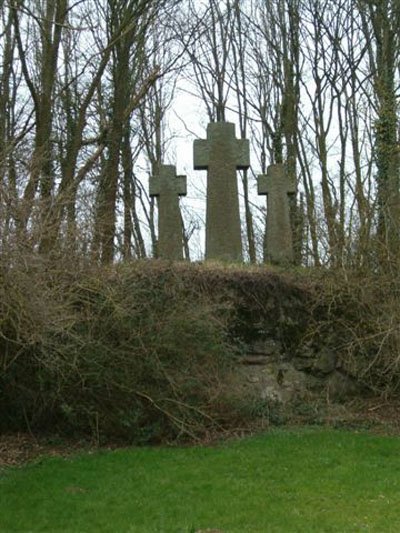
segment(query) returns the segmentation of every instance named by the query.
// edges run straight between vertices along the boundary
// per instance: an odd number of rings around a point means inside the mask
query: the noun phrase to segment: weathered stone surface
[[[206,259],[211,259],[231,261],[242,261],[241,227],[240,222],[237,176],[237,169],[247,169],[249,165],[249,140],[235,139],[235,124],[218,122],[209,124],[207,130],[207,140],[194,140],[194,169],[199,170],[208,170],[207,187],[206,233]]]
[[[310,349],[304,349],[293,359],[293,364],[296,369],[306,371],[312,372],[313,374],[320,375],[328,374],[332,372],[336,369],[338,358],[334,350],[327,347],[322,347],[317,352]]]
[[[251,354],[260,354],[268,356],[274,355],[279,356],[282,350],[282,345],[277,341],[273,339],[267,339],[259,339],[251,343],[250,350]]]
[[[294,356],[285,352],[280,342],[269,336],[254,342],[251,346],[253,350],[238,358],[239,372],[243,376],[244,382],[259,398],[285,403],[295,400],[306,400],[323,396],[335,400],[340,400],[359,391],[359,387],[356,380],[339,369],[339,361],[336,352],[327,346],[316,347],[311,345],[303,347],[305,351],[301,350],[300,355]],[[253,349],[258,346],[259,350]]]
[[[314,359],[309,358],[297,357],[293,360],[293,366],[298,370],[304,371],[308,371],[312,369],[314,365]]]
[[[336,367],[337,361],[337,354],[332,350],[326,347],[325,347],[320,350],[314,363],[313,368],[317,373],[328,374],[334,371]]]
[[[294,400],[298,398],[303,399],[309,397],[314,388],[322,389],[322,382],[317,378],[297,370],[288,362],[276,362],[266,357],[264,365],[244,365],[239,370],[247,384],[259,398],[285,403]]]
[[[277,264],[293,263],[293,239],[290,220],[290,207],[288,195],[296,193],[296,185],[286,174],[284,165],[280,164],[276,164],[268,166],[267,175],[258,175],[258,195],[267,195],[267,216],[266,235],[267,247],[265,261]]]
[[[327,391],[330,399],[342,400],[349,396],[355,395],[360,391],[360,387],[356,380],[347,375],[337,371],[334,371],[329,377],[327,383]]]
[[[311,358],[315,359],[316,355],[316,348],[310,343],[303,343],[301,346],[300,351],[297,352],[297,356],[301,358],[305,358],[307,359]]]
[[[158,226],[159,230],[158,247],[158,255],[162,258],[172,260],[182,260],[183,256],[181,215],[179,205],[179,196],[186,195],[186,176],[177,176],[175,166],[169,165],[159,165],[153,171],[153,175],[150,179],[149,186],[149,192],[150,196],[158,197]]]
[[[266,359],[268,356],[257,354],[249,353],[251,354],[246,354],[245,356],[240,358],[240,362],[243,364],[248,365],[262,365],[266,364]]]

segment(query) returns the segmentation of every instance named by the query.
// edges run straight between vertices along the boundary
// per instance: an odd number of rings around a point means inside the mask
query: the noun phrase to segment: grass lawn
[[[46,458],[21,468],[7,468],[0,471],[0,533],[13,532],[156,532],[187,533],[206,528],[218,528],[225,532],[378,532],[400,532],[400,438],[333,430],[293,429],[274,431],[256,437],[211,448],[197,447],[176,449],[160,448],[138,448],[78,455],[71,458]]]

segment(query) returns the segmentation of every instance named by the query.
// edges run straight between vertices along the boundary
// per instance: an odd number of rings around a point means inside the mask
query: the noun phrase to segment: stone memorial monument
[[[158,197],[158,226],[159,230],[158,247],[158,257],[171,260],[183,260],[183,248],[181,215],[179,205],[179,196],[186,195],[186,176],[177,176],[175,166],[169,165],[158,165],[153,170],[153,175],[150,179],[149,184],[149,194],[154,197]]]
[[[266,245],[267,247],[265,261],[277,264],[285,264],[293,262],[294,258],[293,247],[293,239],[290,218],[290,207],[288,195],[296,193],[296,183],[287,176],[284,165],[280,164],[275,164],[268,167],[267,174],[258,176],[258,195],[267,195],[267,208]]]
[[[237,176],[237,169],[246,169],[250,166],[249,157],[249,140],[235,138],[235,127],[233,123],[218,122],[209,124],[207,130],[207,140],[194,140],[194,169],[199,170],[208,170],[207,185],[206,238],[206,259],[241,261],[242,257],[241,228],[240,221]]]

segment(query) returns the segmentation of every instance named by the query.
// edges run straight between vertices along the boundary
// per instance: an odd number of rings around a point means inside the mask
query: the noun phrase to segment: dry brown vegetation
[[[279,272],[263,267],[224,267],[216,265],[173,265],[157,261],[132,262],[109,267],[70,266],[31,256],[20,256],[2,264],[0,271],[0,430],[85,435],[98,442],[109,438],[129,442],[148,442],[196,440],[251,424],[261,413],[253,398],[243,398],[235,385],[235,356],[260,328],[279,338],[289,353],[311,343],[323,342],[336,350],[346,370],[365,386],[365,391],[391,398],[398,392],[400,314],[397,283],[392,276],[343,272],[307,270]]]

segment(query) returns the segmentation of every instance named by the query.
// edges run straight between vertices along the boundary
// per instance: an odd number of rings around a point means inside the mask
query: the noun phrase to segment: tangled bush
[[[313,284],[309,322],[303,339],[305,343],[312,342],[318,344],[325,343],[336,351],[340,359],[343,371],[352,376],[369,391],[375,394],[390,396],[398,394],[400,385],[400,278],[388,272],[334,270],[328,271],[313,271],[311,278]]]
[[[110,438],[139,443],[202,438],[210,433],[245,425],[257,418],[257,410],[251,407],[254,398],[244,397],[235,366],[235,355],[260,337],[278,339],[287,359],[311,345],[317,348],[325,346],[337,354],[342,371],[375,393],[388,395],[398,392],[400,364],[400,305],[398,279],[372,273],[309,270],[280,273],[261,268],[239,267],[232,268],[215,265],[172,265],[160,262],[133,262],[107,268],[65,267],[27,256],[0,264],[0,430],[23,430],[83,434],[99,440]]]
[[[16,265],[2,272],[0,315],[1,380],[0,415],[2,429],[19,429],[27,426],[31,431],[42,430],[90,433],[98,439],[105,437],[122,438],[135,443],[185,437],[196,438],[223,425],[235,415],[227,394],[232,361],[226,335],[230,308],[215,297],[212,301],[188,283],[184,283],[171,267],[146,262],[128,264],[107,269],[90,269],[72,272],[42,264]]]

